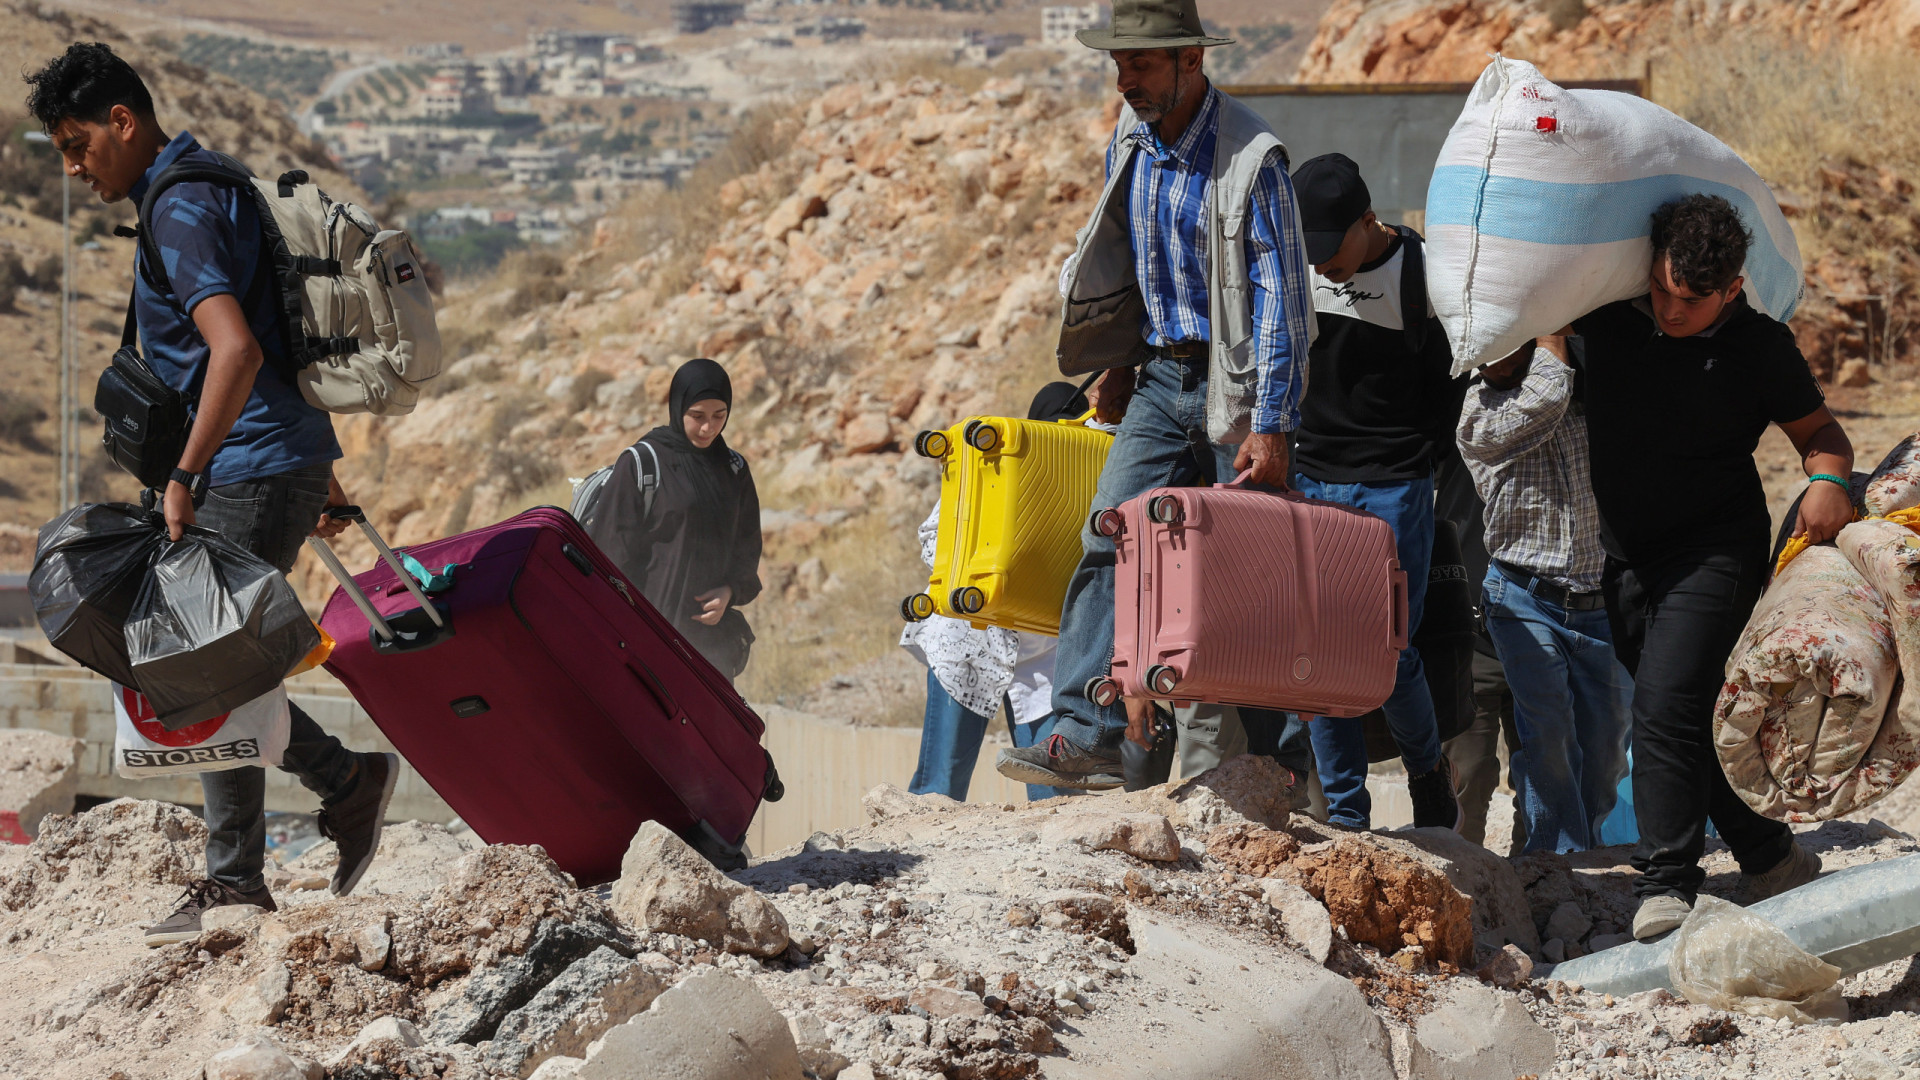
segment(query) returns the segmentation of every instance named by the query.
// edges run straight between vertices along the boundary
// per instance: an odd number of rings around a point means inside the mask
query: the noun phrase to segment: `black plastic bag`
[[[153,557],[167,536],[160,516],[128,503],[80,504],[41,527],[34,564],[29,579],[29,595],[40,626],[54,647],[83,666],[126,686],[136,685],[123,628]]]
[[[136,687],[148,698],[162,726],[172,731],[224,713],[273,689],[321,640],[288,580],[276,568],[210,530],[190,526],[179,542],[162,542],[129,611],[124,633]]]

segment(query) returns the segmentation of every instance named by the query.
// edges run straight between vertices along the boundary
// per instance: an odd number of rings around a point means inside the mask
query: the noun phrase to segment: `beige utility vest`
[[[1251,189],[1270,151],[1279,148],[1285,168],[1285,149],[1264,119],[1225,93],[1221,94],[1208,219],[1209,316],[1212,338],[1209,361],[1207,414],[1209,439],[1217,443],[1239,443],[1249,434],[1258,373],[1252,356],[1253,324],[1245,236]],[[1141,335],[1146,308],[1136,275],[1129,225],[1129,179],[1135,146],[1120,141],[1113,168],[1089,222],[1077,234],[1077,250],[1062,276],[1063,310],[1057,360],[1062,375],[1078,375],[1100,369],[1141,364],[1153,355]],[[1140,121],[1123,103],[1116,128],[1116,141],[1131,133]],[[1296,361],[1303,375],[1308,339],[1295,349]]]

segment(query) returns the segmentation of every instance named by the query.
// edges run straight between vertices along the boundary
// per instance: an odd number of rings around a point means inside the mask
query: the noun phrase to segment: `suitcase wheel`
[[[1089,701],[1102,708],[1110,707],[1119,701],[1121,694],[1121,688],[1115,680],[1106,676],[1099,676],[1088,680],[1085,689],[1085,694]]]
[[[1165,665],[1154,665],[1146,671],[1146,684],[1153,693],[1164,696],[1172,694],[1178,683],[1178,674],[1171,668]]]
[[[1109,507],[1094,512],[1090,522],[1091,529],[1098,535],[1109,538],[1117,537],[1124,528],[1124,517],[1118,509]]]
[[[1184,519],[1184,511],[1178,499],[1170,495],[1159,495],[1149,500],[1146,508],[1149,519],[1154,522],[1164,524],[1176,524]]]
[[[966,586],[952,591],[949,600],[951,610],[963,614],[975,614],[984,608],[985,598],[983,591],[976,587]]]
[[[931,596],[925,593],[916,593],[905,598],[901,603],[901,615],[906,622],[916,622],[925,620],[934,613],[934,603]]]
[[[944,458],[951,448],[949,438],[943,431],[921,431],[915,438],[914,449],[921,456],[931,458]]]
[[[968,423],[964,433],[967,443],[975,449],[983,453],[990,452],[1000,445],[1000,433],[996,428],[976,420]]]

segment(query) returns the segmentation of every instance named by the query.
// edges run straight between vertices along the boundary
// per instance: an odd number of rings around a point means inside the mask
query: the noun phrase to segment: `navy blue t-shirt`
[[[231,186],[205,183],[180,183],[163,192],[152,214],[152,237],[161,254],[172,295],[156,293],[143,274],[136,275],[135,307],[143,354],[158,376],[183,392],[200,394],[211,351],[190,316],[194,308],[209,297],[229,293],[244,302],[260,258],[263,239],[253,199]],[[207,468],[209,486],[232,484],[335,460],[342,456],[327,413],[309,404],[269,361],[258,372],[244,408]],[[185,130],[175,137],[129,194],[137,204],[164,169],[182,160],[212,159]],[[284,356],[282,339],[275,316],[273,291],[269,284],[247,313],[249,324],[267,357]]]

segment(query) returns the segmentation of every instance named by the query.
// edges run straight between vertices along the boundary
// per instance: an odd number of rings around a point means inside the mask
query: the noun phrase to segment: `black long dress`
[[[719,366],[689,373],[696,360],[678,372],[670,399],[671,423],[648,432],[642,439],[657,451],[661,480],[650,512],[644,511],[632,454],[622,453],[603,489],[591,533],[593,539],[691,643],[730,680],[744,670],[754,634],[738,607],[754,600],[763,588],[757,571],[762,547],[757,491],[747,461],[718,438],[707,448],[698,448],[685,436],[681,421],[685,408],[703,399],[730,400],[730,389]],[[695,621],[702,607],[695,597],[722,586],[732,587],[731,605],[717,626]]]

